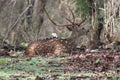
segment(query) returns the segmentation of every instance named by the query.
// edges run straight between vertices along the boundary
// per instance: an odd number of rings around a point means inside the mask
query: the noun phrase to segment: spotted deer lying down
[[[73,50],[76,46],[77,45],[76,40],[77,40],[79,36],[86,35],[88,32],[89,31],[81,27],[81,24],[84,23],[84,22],[86,19],[83,20],[78,23],[75,23],[74,19],[73,21],[70,21],[69,19],[70,24],[66,25],[58,25],[50,19],[49,15],[48,17],[51,21],[52,22],[57,26],[62,26],[66,27],[69,31],[72,31],[72,33],[70,37],[65,39],[57,38],[56,37],[50,38],[39,40],[34,41],[30,43],[26,49],[25,53],[27,54],[25,55],[31,55],[29,56],[38,55],[42,55],[42,56],[47,54],[48,53],[52,53],[56,55],[63,55],[65,53],[70,53],[72,49]]]

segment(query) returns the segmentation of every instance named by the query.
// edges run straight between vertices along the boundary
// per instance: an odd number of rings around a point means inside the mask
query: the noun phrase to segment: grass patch
[[[99,77],[104,77],[102,76],[111,77],[113,80],[113,78],[117,80],[119,75],[115,75],[110,73],[99,73],[95,74],[97,73],[87,72],[88,73],[80,71],[76,72],[72,71],[72,69],[70,69],[70,67],[63,65],[65,66],[61,65],[68,62],[67,58],[61,58],[57,57],[59,58],[46,57],[48,58],[44,57],[40,57],[24,58],[15,58],[5,57],[1,57],[0,60],[0,79],[10,80],[11,79],[28,80],[34,80],[36,77],[37,76],[44,78],[48,77],[49,79],[50,80],[56,79],[57,80],[62,80],[66,79],[67,80],[75,80],[75,78],[80,78],[81,80],[81,78],[86,80],[90,80],[91,77],[97,77],[99,74]]]

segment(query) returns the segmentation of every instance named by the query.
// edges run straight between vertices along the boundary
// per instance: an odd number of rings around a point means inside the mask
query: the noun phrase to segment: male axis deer
[[[89,31],[83,28],[81,28],[81,24],[85,22],[86,19],[83,20],[79,23],[75,23],[75,18],[73,12],[71,11],[72,13],[73,21],[70,20],[66,18],[70,23],[70,24],[63,25],[59,25],[54,22],[50,17],[47,12],[45,8],[45,11],[49,19],[54,25],[58,26],[62,26],[66,27],[69,31],[72,31],[72,33],[70,37],[65,39],[57,38],[56,37],[44,39],[42,40],[32,41],[34,42],[30,43],[26,49],[25,53],[30,56],[37,55],[37,54],[43,56],[48,54],[46,53],[54,53],[52,54],[59,56],[57,55],[61,55],[61,56],[65,54],[66,53],[70,53],[70,51],[71,51],[75,48],[77,44],[76,40],[77,40],[79,36],[86,35],[88,32]]]

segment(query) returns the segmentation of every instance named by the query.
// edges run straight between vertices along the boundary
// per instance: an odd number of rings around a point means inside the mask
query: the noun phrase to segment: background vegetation
[[[52,19],[61,24],[66,23],[67,25],[67,23],[64,19],[66,15],[70,18],[71,17],[70,14],[71,14],[68,8],[69,6],[73,11],[74,13],[77,18],[76,20],[78,20],[87,16],[88,22],[86,26],[91,29],[91,31],[94,35],[95,30],[102,26],[103,27],[102,31],[102,35],[100,35],[101,38],[103,42],[109,41],[107,42],[112,41],[112,42],[115,40],[111,40],[114,36],[114,38],[119,40],[119,35],[118,37],[119,32],[119,28],[120,24],[119,25],[120,12],[119,7],[120,9],[120,1],[118,0],[7,0],[3,0],[1,1],[0,2],[0,40],[1,44],[4,43],[6,43],[12,45],[18,45],[22,42],[28,42],[35,39],[40,38],[51,37],[51,33],[55,32],[56,33],[57,33],[59,37],[68,37],[69,35],[69,31],[66,30],[68,29],[57,27],[50,22],[46,16],[46,15],[44,12],[43,7],[46,7],[48,12]],[[108,35],[110,39],[109,38],[105,36]],[[99,35],[98,33],[97,37]]]
[[[91,54],[92,53],[82,52],[76,52],[79,54],[72,55],[65,57],[42,57],[38,56],[32,57],[24,57],[22,53],[24,52],[20,51],[11,51],[5,52],[2,48],[2,47],[6,48],[6,45],[11,48],[21,45],[21,44],[25,46],[26,42],[30,42],[40,38],[47,38],[52,37],[52,33],[57,33],[58,37],[62,38],[66,38],[70,36],[71,32],[69,31],[64,27],[58,27],[51,23],[46,14],[44,9],[46,8],[47,11],[50,16],[56,23],[61,24],[68,24],[68,21],[65,19],[68,18],[72,21],[74,18],[72,17],[73,13],[75,17],[75,21],[78,22],[86,17],[87,21],[82,25],[85,28],[90,30],[90,34],[81,38],[77,41],[81,43],[81,44],[88,45],[88,47],[99,46],[99,43],[104,43],[109,46],[109,44],[115,43],[117,43],[112,46],[118,46],[117,50],[119,50],[120,52],[120,35],[119,37],[120,29],[120,0],[0,0],[0,52],[0,56],[5,53],[9,53],[9,57],[3,57],[5,56],[0,57],[0,79],[22,80],[26,79],[33,80],[65,80],[63,79],[72,80],[80,79],[91,80],[91,79],[98,80],[98,79],[105,80],[109,79],[112,80],[119,80],[120,66],[120,53],[118,52],[101,51],[97,53],[98,52]]]

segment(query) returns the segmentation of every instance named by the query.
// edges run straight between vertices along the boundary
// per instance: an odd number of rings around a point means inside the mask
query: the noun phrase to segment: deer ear
[[[67,26],[67,29],[70,31],[72,31],[72,27],[71,26]]]

